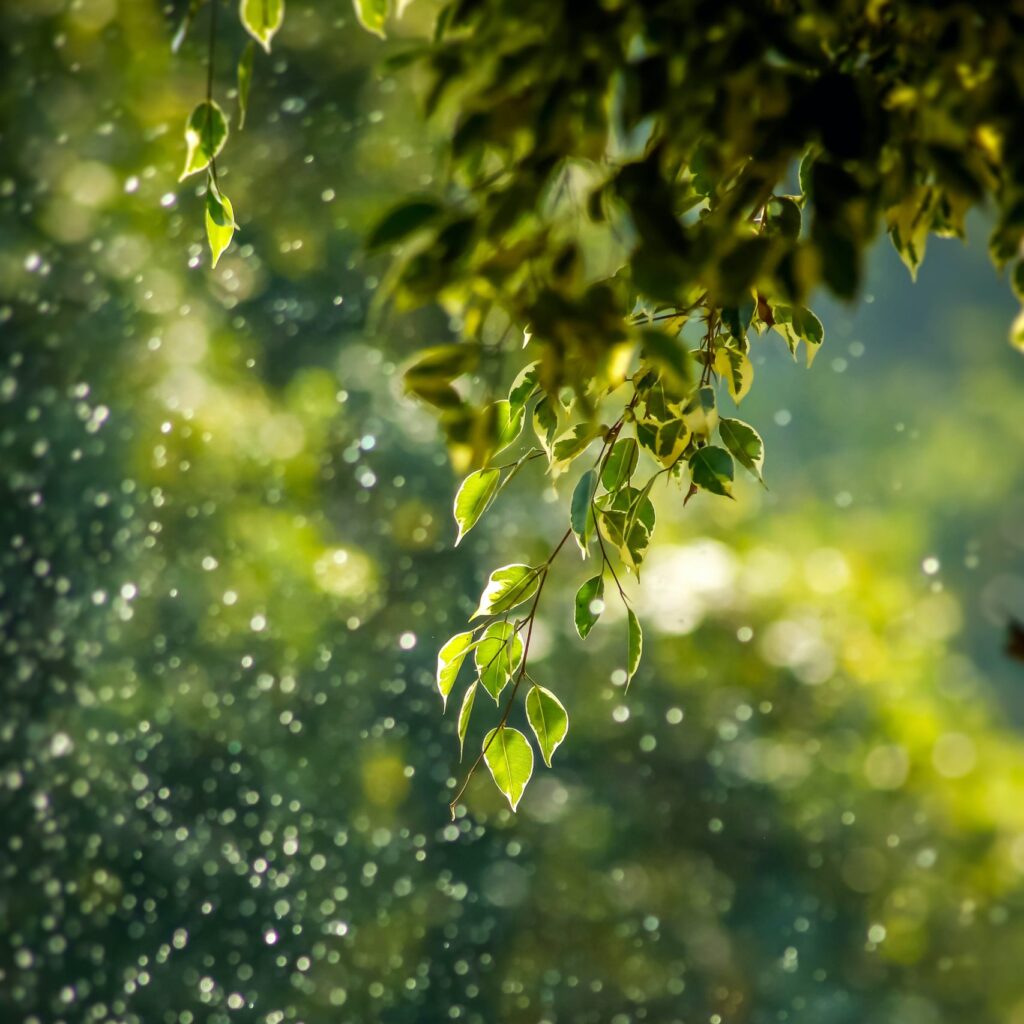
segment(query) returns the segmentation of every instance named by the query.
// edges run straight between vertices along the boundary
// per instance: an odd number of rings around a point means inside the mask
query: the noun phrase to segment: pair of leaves
[[[512,810],[516,810],[533,772],[534,762],[533,750],[526,736],[518,730],[506,725],[502,725],[486,734],[483,746],[484,760],[497,787],[506,797]],[[550,768],[552,755],[568,733],[568,714],[555,694],[534,683],[526,700],[527,718],[540,747],[545,764]]]
[[[466,657],[473,651],[478,680],[497,702],[501,692],[509,682],[521,663],[523,655],[523,644],[515,627],[507,622],[496,622],[487,627],[479,639],[475,639],[475,631],[461,632],[450,638],[439,651],[437,662],[437,686],[445,707]]]
[[[181,180],[203,170],[208,170],[204,220],[208,242],[212,257],[212,266],[216,267],[220,257],[230,243],[237,228],[231,202],[221,191],[213,174],[214,160],[222,149],[228,136],[228,125],[223,112],[215,101],[204,101],[196,106],[186,122],[185,134],[187,153]]]
[[[501,693],[511,680],[522,661],[523,653],[523,644],[515,627],[506,622],[498,622],[489,626],[484,632],[483,637],[473,654],[480,682],[497,703]]]
[[[797,306],[775,306],[772,311],[774,322],[773,327],[786,341],[791,353],[795,356],[799,341],[804,340],[806,348],[806,360],[809,368],[824,340],[824,329],[820,321],[814,313],[805,307]]]
[[[748,424],[738,419],[722,418],[719,422],[719,434],[726,448],[708,444],[698,450],[688,459],[692,483],[699,488],[715,494],[731,497],[734,477],[734,458],[763,483],[764,444],[759,434]]]

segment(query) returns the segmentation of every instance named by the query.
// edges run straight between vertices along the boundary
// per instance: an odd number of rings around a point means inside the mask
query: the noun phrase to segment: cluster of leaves
[[[220,187],[217,170],[217,160],[227,141],[230,130],[228,117],[214,96],[216,47],[218,42],[217,13],[220,0],[187,0],[187,5],[172,41],[172,49],[177,53],[204,3],[209,9],[207,96],[191,111],[185,125],[186,153],[184,167],[179,180],[183,181],[196,174],[206,171],[205,227],[213,268],[230,244],[238,227],[231,202]],[[235,94],[238,130],[244,129],[253,74],[257,43],[269,55],[273,39],[284,23],[285,0],[239,0],[238,15],[241,26],[249,37],[237,61]],[[387,11],[386,3],[381,0],[353,0],[356,14],[361,24],[369,31],[382,35]]]
[[[1024,133],[1024,16],[1015,5],[924,5],[912,0],[715,4],[697,0],[555,5],[541,0],[450,0],[440,10],[433,36],[400,56],[420,69],[425,110],[449,129],[448,176],[436,193],[411,197],[387,213],[370,236],[369,247],[398,253],[383,289],[398,308],[439,302],[458,326],[459,340],[422,351],[405,373],[408,392],[436,410],[462,483],[454,506],[460,540],[526,462],[543,457],[553,478],[599,447],[574,489],[567,531],[543,565],[507,565],[493,572],[476,611],[482,624],[447,641],[439,657],[438,686],[445,701],[470,651],[477,672],[461,703],[460,743],[481,686],[497,701],[508,685],[511,693],[473,768],[484,760],[514,809],[533,768],[528,738],[507,724],[525,680],[527,717],[547,763],[569,724],[560,701],[528,674],[529,642],[537,607],[554,559],[572,536],[585,556],[597,549],[602,567],[576,597],[576,625],[584,637],[600,615],[607,573],[628,608],[627,680],[637,668],[642,636],[616,570],[638,573],[655,527],[651,489],[661,476],[681,482],[688,500],[701,491],[730,498],[737,462],[760,479],[765,449],[755,428],[718,410],[724,391],[738,404],[754,381],[749,346],[773,331],[795,355],[803,342],[808,366],[823,342],[823,327],[806,302],[818,286],[848,300],[857,296],[867,249],[882,228],[914,274],[930,234],[963,236],[966,212],[985,201],[997,207],[990,252],[998,267],[1013,262],[1012,283],[1024,301]],[[200,148],[196,169],[211,165],[227,131],[200,129],[190,120]],[[377,3],[361,20],[383,34],[388,7]],[[212,174],[210,193],[225,212],[214,228],[233,222]],[[1024,349],[1024,315],[1014,326],[1014,341]],[[518,454],[504,465],[495,458],[518,443]],[[535,441],[521,442],[528,421]]]

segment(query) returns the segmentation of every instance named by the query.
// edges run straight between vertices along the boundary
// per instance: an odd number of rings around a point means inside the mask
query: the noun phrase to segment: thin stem
[[[207,106],[206,113],[206,133],[209,138],[212,113],[213,89],[215,73],[215,58],[218,0],[210,0],[210,6],[211,10],[209,26],[206,95]],[[211,175],[215,186],[219,187],[216,161],[216,157],[211,152],[210,167]]]

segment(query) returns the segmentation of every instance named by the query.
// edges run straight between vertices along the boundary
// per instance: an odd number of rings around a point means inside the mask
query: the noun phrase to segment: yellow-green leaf
[[[472,618],[500,613],[510,610],[528,599],[536,590],[542,569],[523,564],[511,564],[498,568],[492,572],[481,596],[478,607]]]
[[[240,0],[240,16],[243,26],[269,54],[272,39],[283,23],[284,15],[284,0]]]
[[[496,785],[508,800],[512,810],[516,810],[533,770],[534,755],[527,738],[515,728],[503,726],[498,729],[492,729],[486,736],[483,746],[485,760]]]
[[[545,764],[550,768],[552,756],[567,734],[568,726],[568,715],[563,705],[553,693],[540,685],[534,684],[526,698],[526,710],[529,723],[537,739]]]
[[[458,527],[458,533],[455,543],[456,547],[477,522],[489,506],[497,492],[501,474],[498,469],[487,469],[474,472],[465,478],[458,491],[454,503],[454,517]]]
[[[465,658],[474,645],[473,632],[462,632],[453,636],[443,645],[438,654],[437,661],[437,686],[445,707],[449,696]]]
[[[228,125],[222,110],[214,100],[200,102],[194,109],[186,122],[185,135],[187,150],[185,165],[179,180],[206,169],[223,148],[228,136]]]
[[[365,29],[381,38],[385,37],[384,27],[386,22],[388,8],[387,0],[353,0],[355,12],[358,20]]]
[[[518,633],[512,624],[505,622],[496,622],[488,627],[475,651],[474,658],[480,681],[497,703],[502,691],[511,680],[522,659],[523,645]]]
[[[205,222],[207,236],[211,254],[211,267],[216,267],[220,257],[231,241],[237,226],[234,219],[232,204],[211,180],[206,197]]]
[[[753,382],[754,371],[752,363],[746,353],[734,348],[724,346],[716,352],[714,364],[716,372],[725,379],[730,395],[738,405],[749,392]]]
[[[459,712],[457,729],[458,733],[460,753],[460,763],[462,759],[465,740],[478,686],[478,682],[473,682],[471,686],[467,689]]]

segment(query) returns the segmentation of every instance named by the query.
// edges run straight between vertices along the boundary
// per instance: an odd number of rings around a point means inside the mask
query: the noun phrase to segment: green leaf
[[[237,226],[234,219],[232,205],[229,199],[221,193],[211,178],[207,189],[205,209],[205,223],[207,236],[212,258],[211,267],[215,268],[221,255],[230,243]]]
[[[610,492],[615,492],[628,483],[632,476],[638,462],[639,452],[637,441],[633,438],[621,438],[614,445],[604,465],[601,475],[601,481],[605,489]]]
[[[653,452],[664,467],[669,467],[675,464],[688,446],[692,435],[688,425],[684,419],[675,419],[661,425],[657,431],[653,446]]]
[[[511,609],[527,600],[537,588],[542,568],[521,564],[509,564],[493,571],[481,596],[479,604],[472,618],[502,613]]]
[[[628,616],[627,637],[627,675],[626,686],[627,692],[631,681],[637,670],[641,660],[643,645],[643,635],[641,625],[634,611],[630,607],[627,611]]]
[[[912,279],[916,280],[917,271],[924,257],[928,236],[932,227],[934,207],[937,196],[934,188],[930,186],[919,186],[910,191],[901,203],[886,210],[886,217],[892,242],[911,275]]]
[[[459,741],[460,761],[462,760],[465,740],[479,682],[474,681],[466,691],[459,711],[457,729]]]
[[[763,482],[762,471],[764,460],[764,446],[762,438],[755,429],[748,424],[737,419],[721,418],[719,425],[719,434],[728,451],[747,469]]]
[[[429,198],[416,198],[404,202],[394,207],[385,214],[370,231],[366,240],[366,247],[370,250],[377,250],[397,243],[437,220],[445,210],[441,203]]]
[[[228,136],[228,125],[222,110],[216,102],[211,100],[199,103],[194,109],[186,122],[185,135],[187,150],[185,165],[179,180],[206,169],[214,158],[221,152]]]
[[[772,312],[775,320],[773,327],[784,337],[791,352],[795,356],[799,340],[805,341],[807,365],[811,365],[824,339],[824,329],[820,321],[814,313],[805,307],[775,306]]]
[[[552,440],[558,428],[558,416],[554,403],[551,398],[545,395],[535,406],[532,417],[532,421],[534,432],[544,451],[551,457],[552,453]]]
[[[747,354],[734,348],[724,346],[716,351],[714,365],[716,370],[725,380],[730,394],[735,402],[739,404],[749,391],[753,383],[754,371],[753,366]]]
[[[716,396],[713,388],[708,385],[697,390],[688,402],[683,410],[683,418],[692,432],[709,438],[717,425],[718,417]]]
[[[733,460],[725,449],[712,445],[708,445],[697,450],[689,459],[689,464],[693,485],[712,493],[731,497],[734,468]]]
[[[383,39],[385,35],[384,28],[386,21],[388,9],[387,0],[353,0],[356,16],[363,28]]]
[[[451,637],[441,648],[437,657],[437,671],[436,676],[437,686],[445,708],[448,697],[456,681],[458,674],[467,654],[474,647],[473,632],[461,632]]]
[[[498,454],[517,440],[522,431],[524,419],[524,409],[520,406],[514,410],[510,402],[504,398],[492,404],[494,418],[496,439],[494,453]]]
[[[552,449],[553,458],[559,462],[569,462],[584,451],[602,431],[600,425],[589,423],[578,423],[554,442]]]
[[[604,590],[603,575],[599,574],[583,583],[577,592],[575,599],[575,627],[581,639],[585,639],[598,620],[604,608],[603,597]]]
[[[551,768],[551,759],[555,751],[564,739],[568,729],[568,715],[563,705],[552,692],[535,683],[526,698],[526,710],[529,723],[537,739],[545,765]]]
[[[539,362],[533,362],[524,367],[518,374],[510,388],[508,398],[513,416],[518,410],[523,409],[538,387]]]
[[[239,110],[238,125],[239,130],[243,129],[248,107],[248,100],[252,79],[255,48],[254,42],[250,40],[246,46],[240,59],[237,68],[238,106]]]
[[[283,23],[284,15],[284,0],[240,0],[240,15],[243,26],[269,54],[272,39]]]
[[[515,811],[532,774],[534,758],[532,749],[526,737],[514,728],[503,726],[488,732],[483,744],[484,758],[496,785],[508,800],[512,810]]]
[[[598,476],[596,468],[585,472],[575,487],[571,501],[570,524],[577,543],[584,558],[586,558],[594,524],[591,505],[597,488]]]
[[[456,547],[477,522],[489,506],[498,490],[501,474],[498,469],[485,469],[472,473],[464,479],[457,492],[454,503],[454,517],[458,527],[458,533],[455,543]]]
[[[522,660],[523,646],[517,631],[512,624],[505,622],[496,622],[487,628],[474,653],[474,659],[480,681],[496,702]]]

